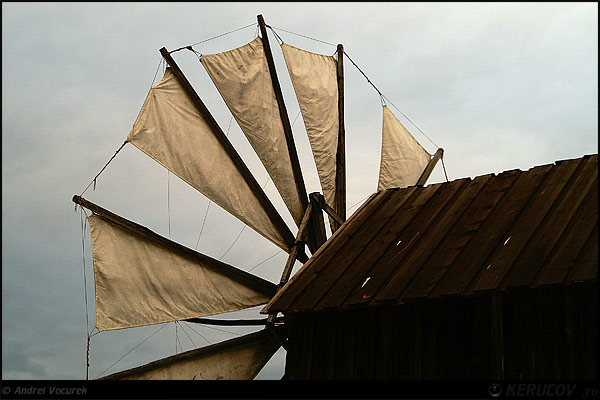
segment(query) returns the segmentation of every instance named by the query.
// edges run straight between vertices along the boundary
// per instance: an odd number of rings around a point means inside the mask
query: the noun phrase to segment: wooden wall
[[[597,283],[581,283],[572,285],[555,285],[529,289],[482,293],[471,296],[416,300],[398,305],[384,305],[359,309],[333,310],[289,314],[285,317],[289,327],[289,347],[287,353],[285,379],[580,379],[598,379],[598,300]]]

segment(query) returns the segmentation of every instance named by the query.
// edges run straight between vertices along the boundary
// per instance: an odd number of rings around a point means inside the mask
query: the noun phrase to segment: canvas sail
[[[378,187],[378,191],[390,188],[404,188],[410,186],[415,185],[431,159],[431,155],[424,149],[392,113],[387,106],[383,106],[383,117],[382,142],[380,168]]]
[[[336,171],[336,160],[338,143],[339,125],[337,67],[337,63],[333,57],[313,53],[282,43],[281,47],[297,98],[303,118],[319,177],[324,198],[329,205],[334,206]]]
[[[96,326],[99,331],[127,328],[175,321],[239,310],[266,303],[275,292],[275,285],[269,282],[170,241],[145,228],[129,229],[136,224],[126,220],[127,225],[93,214],[89,219],[92,243],[96,296]]]
[[[213,345],[189,351],[147,364],[139,367],[109,375],[100,379],[109,380],[250,380],[254,378],[271,358],[280,346],[272,334],[264,330]]]
[[[254,194],[235,164],[177,80],[170,68],[167,68],[162,80],[152,87],[128,137],[128,141],[214,202],[284,250],[288,252],[288,246],[281,234],[271,221],[260,201]]]
[[[258,37],[251,42],[234,50],[215,54],[205,54],[201,56],[201,62],[242,130],[270,176],[297,225],[299,225],[303,215],[303,208],[294,177],[288,147],[270,74],[261,38]]]

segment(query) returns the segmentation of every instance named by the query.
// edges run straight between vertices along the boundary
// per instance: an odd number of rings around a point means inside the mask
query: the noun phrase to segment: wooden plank
[[[510,189],[521,172],[516,169],[490,178],[488,182],[477,195],[469,207],[469,211],[462,216],[449,235],[446,243],[442,244],[433,256],[428,262],[438,269],[440,275],[428,296],[433,297],[449,294],[449,288],[457,280],[464,277],[465,273],[463,264],[456,262],[461,252],[473,245],[472,241],[480,228],[492,213],[506,192]]]
[[[393,190],[380,192],[373,196],[366,202],[352,216],[330,239],[331,239],[327,246],[323,246],[311,257],[311,261],[305,264],[291,279],[284,291],[278,292],[272,301],[271,308],[278,311],[287,310],[293,310],[292,305],[305,294],[310,284],[315,280],[319,273],[330,261],[345,245],[349,238],[362,226],[364,222],[370,218],[371,214],[377,211],[379,207],[394,192]]]
[[[567,278],[568,281],[581,281],[592,280],[597,281],[598,277],[598,228],[596,226],[590,236],[586,245],[575,262],[575,266]]]
[[[337,214],[341,217],[342,221],[346,221],[346,178],[345,155],[345,135],[344,112],[344,81],[343,58],[344,51],[342,43],[337,45],[337,66],[336,70],[338,89],[338,141],[336,157],[336,170],[335,185],[334,208]],[[337,223],[332,225],[332,234],[338,229],[340,224]]]
[[[535,284],[549,284],[561,282],[565,280],[574,280],[597,279],[597,257],[598,241],[587,244],[595,229],[597,238],[598,204],[597,176],[594,182],[573,219],[572,224],[561,238],[554,250],[544,262],[545,266]],[[596,254],[596,262],[594,263],[594,250]],[[586,256],[590,254],[591,258]]]
[[[466,307],[460,310],[461,315],[471,315],[472,317],[467,324],[461,321],[451,322],[455,329],[460,332],[464,329],[473,331],[472,344],[469,348],[471,355],[471,363],[467,366],[468,372],[462,375],[462,379],[467,378],[476,380],[481,379],[504,379],[502,374],[494,374],[493,370],[500,371],[502,370],[503,353],[492,355],[493,337],[501,342],[495,345],[496,350],[503,345],[502,335],[497,332],[495,333],[492,324],[492,320],[496,318],[496,324],[502,326],[502,313],[497,310],[495,315],[492,314],[491,297],[489,293],[481,293],[471,296],[464,297],[462,296],[444,297],[444,299],[472,299],[470,307]],[[459,375],[453,379],[460,378]],[[503,378],[496,378],[500,376]]]
[[[589,198],[587,194],[595,189],[597,193],[598,176],[597,165],[589,163],[580,163],[578,167],[555,202],[557,206],[552,208],[528,241],[525,247],[510,269],[503,284],[505,287],[528,286],[532,284],[535,278],[542,268],[548,265],[546,259],[564,236],[573,237],[573,224],[583,217],[590,217],[582,214],[580,208],[591,201],[597,207],[597,196],[595,200]],[[566,244],[562,242],[561,247]]]
[[[499,231],[495,233],[500,240],[507,237],[512,238],[503,245],[498,243],[492,254],[485,262],[479,276],[472,285],[471,290],[486,290],[498,288],[524,248],[528,243],[538,227],[551,209],[555,207],[555,202],[562,190],[569,181],[581,160],[574,160],[564,162],[552,168],[547,177],[538,190],[534,193],[529,202],[523,205],[522,211],[515,222],[506,233]]]
[[[335,346],[335,358],[336,362],[335,371],[335,379],[344,380],[354,379],[354,358],[356,350],[355,341],[355,320],[354,311],[344,310],[336,312],[336,334],[337,340]]]
[[[330,290],[317,307],[324,307],[345,304],[349,305],[368,303],[378,288],[387,277],[387,270],[377,267],[378,261],[385,253],[388,248],[398,242],[398,236],[420,210],[427,207],[428,201],[435,195],[442,185],[432,185],[424,188],[412,187],[396,191],[400,197],[392,198],[383,205],[379,213],[372,217],[352,240],[352,244],[335,262],[342,266],[350,268],[350,273],[344,275],[342,270],[336,277],[335,284],[333,279],[324,283],[329,286]]]
[[[163,248],[168,249],[194,261],[208,266],[228,277],[253,289],[270,296],[274,295],[274,285],[268,281],[210,257],[172,241],[158,234],[143,226],[126,219],[103,208],[79,196],[75,195],[71,201],[91,211],[101,217],[124,229],[145,239]]]
[[[301,366],[298,372],[299,379],[311,379],[312,367],[312,360],[314,352],[313,350],[314,320],[312,316],[307,314],[303,317],[302,333],[302,337],[301,341],[302,343],[301,352],[302,352],[300,356],[302,360]]]
[[[326,366],[325,366],[327,350],[325,337],[326,333],[325,325],[327,316],[325,312],[308,312],[307,317],[311,319],[313,329],[311,337],[312,339],[312,345],[310,349],[311,355],[311,362],[310,375],[309,379],[314,380],[321,380],[325,379]]]
[[[276,99],[288,149],[294,178],[298,195],[300,199],[303,211],[304,212],[308,205],[308,199],[305,184],[304,182],[290,123],[286,107],[284,101],[275,66],[269,42],[264,19],[262,15],[258,15],[257,18],[261,33],[261,38]]]
[[[342,248],[338,247],[335,257],[330,258],[320,257],[318,261],[322,269],[318,271],[318,275],[311,285],[310,294],[299,298],[292,304],[295,309],[311,309],[318,310],[327,307],[338,307],[343,299],[336,295],[339,287],[338,281],[350,267],[353,259],[363,253],[366,248],[371,245],[371,241],[384,224],[397,213],[398,205],[411,198],[412,193],[419,188],[408,188],[410,189],[390,191],[391,197],[381,207],[377,208],[373,214],[369,213],[370,218],[361,220],[354,223],[360,225],[350,241],[351,245],[347,245]],[[338,246],[338,242],[332,240],[328,247]],[[320,302],[324,295],[333,301]],[[351,279],[362,279],[352,272]],[[374,203],[372,207],[377,207]]]
[[[441,158],[443,155],[444,150],[441,148],[439,148],[429,162],[421,175],[418,180],[416,184],[418,186],[423,186],[433,171],[434,168],[437,163]]]
[[[490,361],[489,378],[497,380],[504,380],[504,343],[503,320],[503,298],[502,293],[497,292],[489,293],[488,300],[490,306],[489,310],[490,342],[489,353],[490,351]]]
[[[467,245],[455,260],[452,267],[445,274],[442,280],[443,290],[443,295],[453,295],[463,293],[471,282],[477,275],[485,260],[499,243],[503,243],[506,239],[505,233],[514,223],[523,207],[551,168],[551,164],[537,167],[525,173],[520,174],[506,193],[501,193],[501,199],[490,212],[488,216],[479,227]]]
[[[437,229],[439,218],[447,214],[453,219],[459,216],[462,209],[451,207],[461,195],[465,188],[469,187],[471,183],[470,179],[463,179],[447,184],[441,184],[436,194],[412,220],[410,224],[398,235],[390,236],[391,242],[384,254],[375,264],[373,269],[378,271],[380,277],[385,277],[385,279],[378,278],[364,295],[369,296],[373,302],[386,301],[401,298],[400,294],[416,273],[421,265],[446,232]]]
[[[223,147],[246,182],[263,207],[270,220],[276,228],[288,246],[288,254],[293,246],[293,235],[275,208],[251,173],[214,118],[195,91],[177,64],[164,46],[159,51],[171,68],[176,78],[183,88],[190,99],[194,104],[212,131],[214,135]],[[298,258],[301,262],[305,262],[308,258],[303,252]]]
[[[438,219],[432,224],[428,228],[420,240],[421,246],[414,248],[410,256],[405,258],[404,265],[396,276],[381,292],[382,297],[385,298],[384,292],[388,289],[390,298],[397,298],[401,294],[405,298],[426,297],[442,274],[436,261],[429,262],[441,253],[440,248],[444,248],[449,242],[453,242],[459,235],[454,235],[454,231],[459,225],[460,219],[466,214],[470,214],[470,207],[471,203],[489,181],[491,175],[485,175],[476,178],[472,181],[457,189],[457,194],[446,204],[447,210],[440,211]]]

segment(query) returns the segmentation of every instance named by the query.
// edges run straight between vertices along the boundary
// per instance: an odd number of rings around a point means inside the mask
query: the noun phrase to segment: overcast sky
[[[341,42],[346,52],[391,103],[390,108],[430,153],[443,146],[445,166],[449,180],[536,166],[598,153],[598,3],[234,3],[2,3],[2,379],[86,379],[86,331],[94,326],[95,314],[89,226],[82,243],[81,213],[75,212],[71,197],[82,192],[126,138],[153,81],[161,59],[159,48],[175,49],[256,23],[260,13],[286,43],[329,56]],[[83,197],[187,246],[269,280],[277,283],[287,257],[276,247],[218,207],[205,198],[132,146],[127,144]],[[220,328],[173,323],[155,326],[100,333],[91,338],[90,379],[136,366],[179,352],[232,338],[256,329]],[[377,188],[382,117],[379,94],[346,58],[345,83],[347,179],[349,216]],[[196,56],[187,50],[172,54],[229,138],[291,228],[292,220],[248,143],[230,115]],[[320,189],[304,127],[279,48],[271,32],[271,43],[309,194]],[[256,38],[255,25],[193,47],[197,52],[208,54],[234,49]],[[281,349],[257,378],[278,380],[283,374],[285,352]],[[446,181],[442,165],[438,164],[428,184]],[[236,314],[249,318],[259,317],[258,308]],[[111,367],[133,347],[137,348]],[[314,41],[286,31],[323,41]],[[84,291],[84,269],[88,288]]]

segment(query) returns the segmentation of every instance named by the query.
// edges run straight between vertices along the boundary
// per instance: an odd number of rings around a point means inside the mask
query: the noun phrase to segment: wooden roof
[[[385,302],[400,303],[407,299],[473,294],[478,291],[496,290],[554,284],[567,284],[578,281],[598,280],[598,158],[596,154],[535,167],[527,171],[514,170],[426,186],[387,190],[376,193],[335,233],[270,302],[263,311],[290,312],[352,306],[367,306]]]

